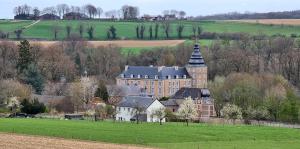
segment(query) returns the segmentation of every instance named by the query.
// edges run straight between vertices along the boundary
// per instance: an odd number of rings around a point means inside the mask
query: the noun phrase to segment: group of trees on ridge
[[[70,6],[66,4],[59,4],[55,6],[46,7],[41,10],[37,7],[33,7],[26,5],[28,4],[23,4],[25,5],[16,6],[13,11],[15,15],[15,19],[33,20],[42,19],[62,19],[71,20],[94,19],[99,19],[104,18],[104,16],[109,19],[117,19],[115,18],[126,20],[137,20],[140,15],[140,13],[139,8],[135,6],[125,5],[120,8],[121,9],[115,10],[115,9],[104,12],[104,10],[100,7],[95,7],[97,6],[91,4],[87,4],[83,6]],[[172,9],[174,10],[164,10],[162,13],[163,17],[170,16],[172,16],[179,19],[183,19],[184,18],[186,14],[184,11],[180,11],[176,10]],[[151,15],[144,14],[145,17],[150,17]],[[49,17],[44,17],[43,15],[47,15]]]

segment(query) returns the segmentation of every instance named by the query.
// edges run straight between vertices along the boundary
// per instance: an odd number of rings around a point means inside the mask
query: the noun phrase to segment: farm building
[[[171,98],[166,101],[162,101],[165,107],[173,112],[177,112],[178,109],[180,105],[186,98],[191,97],[193,100],[196,106],[198,114],[198,118],[207,118],[212,117],[216,115],[214,107],[214,100],[210,97],[210,93],[208,89],[192,88],[182,88],[174,94]]]
[[[137,119],[141,121],[150,122],[159,122],[159,118],[158,118],[152,114],[159,109],[164,108],[164,105],[160,102],[157,100],[150,97],[142,96],[127,96],[122,99],[122,100],[116,107],[117,111],[116,120],[123,121],[136,121]],[[165,119],[163,119],[162,122],[165,122]]]

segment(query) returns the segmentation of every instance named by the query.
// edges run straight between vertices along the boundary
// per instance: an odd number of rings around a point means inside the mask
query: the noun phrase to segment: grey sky
[[[137,6],[140,8],[141,14],[147,13],[150,14],[158,14],[167,9],[173,9],[182,10],[186,11],[188,15],[204,15],[237,11],[240,12],[250,11],[251,12],[261,12],[278,11],[295,10],[300,9],[300,0],[1,0],[0,11],[0,18],[13,18],[13,8],[18,5],[25,4],[25,3],[31,6],[36,6],[40,8],[43,8],[47,6],[53,6],[61,3],[65,3],[71,5],[76,5],[80,6],[88,3],[101,7],[105,10],[119,9],[122,5],[127,4]]]

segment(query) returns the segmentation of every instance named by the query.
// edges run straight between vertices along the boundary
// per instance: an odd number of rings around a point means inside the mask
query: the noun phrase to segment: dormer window
[[[187,78],[186,75],[183,75],[183,78],[186,79]]]
[[[138,75],[138,78],[141,78],[141,75]]]
[[[125,75],[123,74],[121,74],[121,78],[125,78]]]
[[[168,79],[171,79],[171,75],[168,75]]]
[[[179,75],[176,75],[176,79],[179,79]]]
[[[132,78],[134,78],[134,75],[132,74],[129,76]]]
[[[158,79],[158,75],[155,75],[155,79]]]
[[[148,79],[148,75],[145,75],[145,78]]]

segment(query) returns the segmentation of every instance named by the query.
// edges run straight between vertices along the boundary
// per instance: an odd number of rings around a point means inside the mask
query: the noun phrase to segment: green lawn
[[[128,22],[96,21],[97,20],[89,21],[90,20],[82,21],[74,21],[60,20],[58,21],[42,21],[32,26],[24,31],[23,37],[32,38],[38,38],[48,40],[53,40],[53,26],[59,26],[61,30],[58,35],[58,39],[62,39],[66,37],[66,26],[71,24],[72,28],[72,32],[78,32],[78,28],[79,24],[85,24],[85,26],[93,25],[95,28],[95,36],[96,40],[102,39],[106,39],[106,32],[108,28],[112,25],[116,26],[117,32],[117,37],[125,39],[136,39],[135,27],[141,23],[133,22]],[[192,26],[195,24],[199,25],[203,27],[204,31],[211,32],[217,32],[219,33],[228,32],[232,33],[237,32],[243,32],[253,34],[264,33],[268,35],[280,34],[284,34],[288,36],[293,33],[300,35],[300,26],[293,26],[271,25],[267,25],[248,23],[231,22],[213,21],[208,21],[194,22],[184,21],[180,23],[185,24],[184,33],[184,37],[189,37],[192,33]],[[9,21],[0,21],[0,30],[12,32],[17,29],[32,23],[32,21],[11,22]],[[171,37],[176,39],[177,35],[176,28],[179,22],[173,22],[171,26]],[[148,37],[148,27],[154,23],[148,22],[144,23],[147,27],[145,33],[145,37]],[[159,34],[160,39],[165,37],[161,27],[160,29]],[[88,37],[87,33],[85,32],[84,37]],[[15,36],[10,36],[13,38]]]
[[[105,122],[76,121],[54,120],[30,119],[0,119],[0,132],[10,132],[24,134],[49,136],[87,140],[98,141],[122,144],[135,144],[162,148],[179,149],[235,149],[279,149],[283,148],[294,149],[299,148],[300,144],[300,130],[294,129],[280,128],[249,126],[210,125],[202,124],[192,124],[188,127],[180,123],[167,123],[161,126],[157,123],[145,123],[137,125],[133,123]]]

